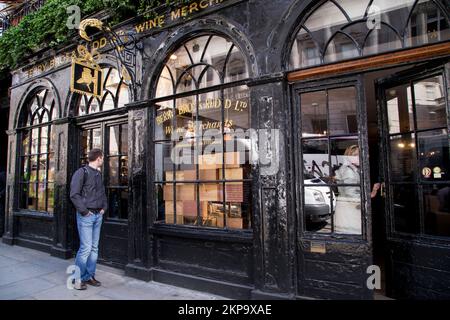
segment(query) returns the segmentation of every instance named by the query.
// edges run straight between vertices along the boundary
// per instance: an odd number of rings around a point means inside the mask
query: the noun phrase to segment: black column
[[[72,238],[71,225],[74,223],[72,218],[73,212],[69,200],[70,175],[73,162],[78,160],[76,159],[77,151],[77,145],[75,128],[71,124],[69,118],[65,118],[55,121],[52,127],[53,133],[53,140],[55,163],[55,179],[54,192],[55,196],[54,203],[54,225],[53,244],[51,250],[51,255],[66,259],[72,258]]]
[[[289,173],[288,160],[289,151],[286,145],[286,138],[289,133],[289,114],[285,97],[286,91],[282,75],[272,75],[250,83],[251,89],[251,104],[254,111],[252,115],[253,128],[258,129],[258,143],[259,163],[255,173],[255,193],[259,197],[255,210],[254,238],[255,258],[255,289],[252,293],[252,298],[259,299],[289,298],[294,296],[293,281],[294,253],[293,248],[294,223],[290,208],[291,203],[289,186],[291,178]]]
[[[150,157],[153,153],[149,151],[149,113],[147,108],[129,109],[129,112],[129,170],[129,182],[130,194],[128,224],[129,222],[128,261],[125,269],[126,275],[147,281],[151,280],[151,270],[152,262],[148,232],[149,222],[149,208],[148,183]]]

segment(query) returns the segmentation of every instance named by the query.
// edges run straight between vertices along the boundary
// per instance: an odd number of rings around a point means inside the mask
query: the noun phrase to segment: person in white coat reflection
[[[338,186],[339,194],[337,200],[334,223],[335,223],[335,233],[352,234],[361,234],[361,192],[360,185],[359,149],[358,145],[351,145],[346,150],[342,162],[343,162],[339,169],[335,171],[335,175],[334,179],[337,184],[342,184],[347,185],[351,184],[355,186]]]

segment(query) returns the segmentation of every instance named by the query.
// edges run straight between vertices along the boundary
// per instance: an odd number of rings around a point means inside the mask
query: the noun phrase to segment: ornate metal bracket
[[[114,49],[114,53],[117,63],[117,68],[125,81],[129,81],[135,98],[137,94],[137,86],[141,85],[137,78],[137,50],[142,50],[142,44],[138,42],[135,36],[130,32],[126,34],[123,31],[118,33],[108,27],[103,25],[102,21],[95,19],[86,19],[80,22],[79,32],[80,36],[86,41],[91,42],[92,38],[87,35],[86,28],[89,27],[100,30]],[[94,52],[90,55],[96,59],[98,52]]]

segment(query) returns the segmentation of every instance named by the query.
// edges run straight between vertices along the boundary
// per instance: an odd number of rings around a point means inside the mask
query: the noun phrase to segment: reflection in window
[[[21,160],[20,189],[21,193],[20,198],[20,208],[45,212],[52,214],[54,211],[54,190],[55,158],[53,146],[54,140],[54,131],[50,122],[56,119],[57,109],[53,93],[48,90],[41,90],[32,97],[26,109],[23,122],[28,127],[22,131]]]
[[[361,183],[360,149],[356,123],[349,123],[349,119],[356,122],[356,90],[353,86],[344,88],[332,89],[301,94],[302,139],[303,171],[303,199],[305,224],[306,230],[323,233],[348,234],[362,234]]]
[[[109,208],[107,213],[108,218],[123,219],[128,219],[128,125],[125,123],[107,126],[106,125],[104,133],[101,127],[97,127],[83,130],[81,134],[80,152],[81,156],[80,161],[81,164],[88,165],[88,161],[87,157],[90,150],[94,148],[98,148],[105,151],[104,166],[104,177],[107,193]],[[103,150],[104,143],[106,144]]]
[[[449,17],[445,14],[448,7],[447,1],[429,0],[404,0],[396,1],[376,0],[372,1],[330,0],[317,7],[305,17],[296,36],[290,55],[290,69],[301,68],[374,54],[410,47],[445,41],[450,39]]]
[[[116,68],[110,67],[102,67],[103,81],[103,93],[101,98],[97,98],[89,95],[79,95],[78,98],[77,115],[79,116],[96,113],[98,112],[111,110],[122,107],[126,104],[130,102],[130,97],[129,84],[125,81]]]
[[[442,74],[387,89],[386,93],[389,136],[388,146],[389,150],[390,181],[393,203],[392,209],[394,220],[394,228],[396,232],[416,234],[423,233],[438,236],[450,236],[449,228],[450,224],[448,209],[447,187],[450,182],[450,142],[448,138],[448,120],[447,105],[445,101],[445,88]]]
[[[155,107],[154,140],[155,151],[154,174],[158,216],[160,222],[201,227],[239,229],[250,229],[252,224],[251,217],[251,208],[252,198],[249,153],[251,141],[246,130],[250,128],[250,100],[248,87],[239,83],[230,87],[200,92],[196,90],[248,79],[247,63],[241,51],[229,40],[220,36],[208,35],[191,39],[171,54],[160,76],[155,96],[161,98],[176,95],[169,98],[159,100]],[[187,95],[177,96],[187,91]]]
[[[106,185],[109,204],[108,217],[110,218],[123,219],[128,219],[128,124],[121,124],[108,127],[107,130],[107,138],[109,141],[109,145],[105,159],[105,169],[107,173],[106,178]]]

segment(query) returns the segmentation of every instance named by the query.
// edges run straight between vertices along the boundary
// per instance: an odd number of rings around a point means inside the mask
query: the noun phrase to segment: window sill
[[[158,223],[149,228],[149,230],[152,234],[165,235],[186,238],[197,239],[211,241],[234,242],[249,243],[253,242],[253,230],[237,230],[221,229],[203,228],[186,226],[178,225],[170,225]]]
[[[18,216],[34,218],[50,220],[53,220],[54,216],[54,214],[51,214],[43,212],[27,210],[21,210],[19,211],[14,211],[13,214],[14,216]]]

